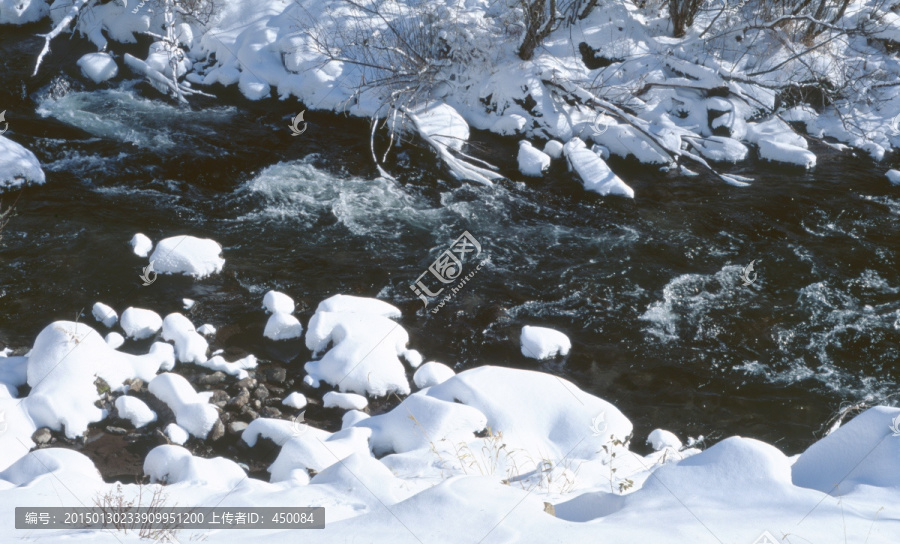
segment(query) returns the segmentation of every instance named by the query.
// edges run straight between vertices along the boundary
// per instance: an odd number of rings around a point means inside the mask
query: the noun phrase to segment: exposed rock
[[[271,368],[266,371],[266,375],[269,382],[281,384],[281,383],[285,382],[287,376],[286,369],[279,367],[274,367],[276,368]]]
[[[220,402],[227,402],[230,398],[226,391],[222,390],[213,390],[210,398],[210,402],[214,404]]]
[[[263,385],[259,385],[253,392],[254,396],[261,401],[266,400],[269,396],[269,390]]]
[[[240,434],[248,427],[248,423],[240,421],[233,421],[228,426],[228,430],[230,434]]]
[[[248,390],[256,389],[258,382],[255,378],[248,377],[240,380],[235,384],[239,388],[244,388]]]
[[[225,432],[225,427],[220,418],[215,423],[207,436],[207,440],[214,441],[218,440],[224,436]]]
[[[226,376],[222,371],[217,371],[210,374],[207,374],[199,377],[198,383],[204,385],[214,385],[219,384],[225,381]]]
[[[125,435],[128,431],[124,429],[119,427],[111,426],[107,426],[105,430],[111,434],[121,435]]]
[[[279,418],[282,414],[282,412],[276,408],[267,406],[264,406],[260,411],[260,416],[268,418]]]
[[[31,438],[36,444],[41,445],[49,443],[52,437],[52,433],[50,429],[46,427],[42,427],[34,432]]]

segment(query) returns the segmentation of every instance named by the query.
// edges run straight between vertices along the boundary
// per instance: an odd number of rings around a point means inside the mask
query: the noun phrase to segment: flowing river
[[[819,165],[808,173],[750,160],[731,170],[756,179],[750,188],[734,188],[705,175],[689,177],[616,159],[610,165],[637,192],[634,200],[588,194],[559,160],[544,179],[526,179],[515,172],[516,141],[475,131],[470,151],[498,165],[513,179],[488,187],[454,181],[438,167],[429,151],[405,141],[386,164],[397,181],[380,178],[369,156],[369,123],[329,113],[307,111],[308,131],[294,138],[287,125],[303,107],[294,101],[244,101],[234,89],[213,88],[218,99],[193,99],[189,107],[176,106],[143,83],[123,82],[89,88],[71,66],[88,45],[72,42],[71,52],[49,58],[38,77],[31,77],[42,25],[31,25],[0,35],[0,111],[7,110],[8,136],[35,152],[47,172],[48,184],[24,190],[0,246],[0,345],[28,349],[41,329],[53,321],[78,319],[102,329],[89,315],[93,302],[102,301],[121,311],[132,305],[165,314],[182,310],[183,297],[198,301],[188,316],[195,324],[212,323],[220,329],[213,346],[246,351],[300,370],[311,355],[304,346],[263,341],[262,294],[274,288],[294,297],[304,326],[320,301],[336,293],[378,297],[402,308],[411,347],[458,370],[487,364],[538,369],[556,374],[617,405],[635,424],[636,443],[657,427],[711,442],[735,434],[759,438],[795,454],[810,444],[843,403],[865,400],[895,404],[900,360],[900,191],[883,177],[889,166],[812,143]],[[224,246],[224,272],[203,280],[166,276],[144,288],[138,276],[147,260],[134,256],[127,242],[139,231],[155,241],[182,233],[211,238]],[[490,262],[438,313],[427,312],[408,286],[465,230],[478,240]],[[574,342],[570,356],[541,363],[520,354],[519,335],[522,325],[542,325],[564,331]],[[747,287],[739,276],[753,260],[757,280]],[[147,346],[129,343],[122,349],[139,351]],[[18,192],[1,195],[6,206]]]

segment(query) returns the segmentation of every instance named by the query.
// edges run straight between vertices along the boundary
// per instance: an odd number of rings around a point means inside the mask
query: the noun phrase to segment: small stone
[[[227,406],[236,409],[240,410],[244,408],[250,400],[250,396],[249,392],[245,389],[241,389],[240,393],[234,397],[233,397],[227,402]]]
[[[45,444],[49,443],[52,437],[52,434],[50,429],[46,427],[42,427],[34,432],[32,436],[32,440],[39,445]]]
[[[258,399],[262,401],[266,400],[269,396],[269,392],[267,388],[263,385],[259,385],[254,391],[254,396]]]
[[[217,403],[222,401],[227,402],[230,398],[226,391],[222,390],[213,390],[210,399],[210,403]]]
[[[207,440],[214,441],[218,440],[224,436],[225,432],[225,427],[220,418],[215,423],[210,431],[207,436]]]
[[[252,402],[252,406],[256,409],[258,410],[261,406],[262,405],[260,401],[258,400],[253,400]]]
[[[222,383],[226,379],[226,375],[220,371],[216,371],[211,374],[203,375],[198,379],[198,383],[204,385],[214,385]]]
[[[247,390],[251,390],[256,388],[259,382],[254,378],[248,377],[240,380],[235,385],[239,388],[246,388]]]
[[[555,508],[553,504],[548,502],[544,502],[544,511],[549,514],[555,517],[556,515]]]
[[[134,392],[140,391],[143,386],[143,381],[138,378],[134,378],[129,380],[125,380],[123,383],[128,386],[130,391],[136,391]]]
[[[234,434],[240,434],[249,426],[248,423],[241,421],[235,421],[228,424],[228,429],[229,433]]]
[[[280,384],[286,381],[287,376],[286,369],[279,367],[274,367],[276,368],[271,368],[266,371],[266,375],[269,382],[276,383]]]
[[[264,406],[260,411],[260,415],[267,418],[279,418],[282,414],[282,412],[276,408],[268,406]]]
[[[232,413],[226,412],[222,412],[220,415],[220,419],[223,423],[227,424],[232,421],[233,417]]]
[[[252,420],[258,419],[259,414],[248,406],[243,406],[240,411],[241,414],[247,417]]]
[[[107,426],[106,431],[111,434],[122,435],[124,435],[128,432],[124,429],[119,427],[111,426]]]

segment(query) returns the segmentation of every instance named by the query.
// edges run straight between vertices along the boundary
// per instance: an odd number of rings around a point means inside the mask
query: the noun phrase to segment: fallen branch
[[[81,9],[92,0],[77,0],[68,12],[50,32],[42,36],[45,40],[44,45],[37,59],[35,68],[32,77],[36,76],[43,59],[50,52],[50,45],[51,41],[62,33],[78,16]]]

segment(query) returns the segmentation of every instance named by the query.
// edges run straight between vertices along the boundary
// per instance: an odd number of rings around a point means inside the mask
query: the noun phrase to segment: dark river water
[[[511,179],[489,187],[453,181],[416,142],[403,144],[387,163],[397,182],[379,178],[369,156],[369,124],[333,114],[307,111],[308,131],[293,138],[287,124],[303,107],[292,100],[245,101],[232,89],[212,88],[219,100],[194,99],[188,108],[175,105],[126,72],[109,85],[93,86],[70,67],[91,46],[60,38],[38,77],[30,77],[43,24],[20,29],[0,28],[0,111],[7,110],[8,136],[32,150],[44,165],[48,184],[24,190],[0,247],[0,345],[27,348],[41,329],[58,318],[88,320],[93,302],[150,308],[163,315],[182,310],[182,297],[198,301],[189,316],[195,324],[212,323],[221,329],[215,345],[248,350],[263,358],[300,366],[311,356],[304,348],[263,342],[262,294],[275,287],[296,299],[304,326],[320,301],[337,293],[378,297],[401,307],[413,349],[460,370],[488,364],[537,369],[559,375],[618,406],[635,424],[636,443],[657,427],[710,441],[737,434],[771,442],[793,454],[821,435],[821,425],[847,401],[893,402],[900,370],[900,191],[883,177],[889,166],[813,144],[819,165],[809,173],[750,161],[733,170],[756,179],[750,188],[734,188],[706,176],[690,178],[618,160],[610,165],[637,192],[634,200],[587,194],[559,160],[544,180],[523,179],[515,170],[516,142],[476,132],[470,151],[499,165]],[[146,261],[133,255],[127,242],[139,231],[155,240],[183,233],[216,239],[224,248],[224,272],[201,281],[163,275],[149,288],[137,278]],[[491,262],[437,315],[425,312],[408,286],[465,230],[477,238]],[[565,360],[538,363],[519,354],[518,333],[527,324],[555,327],[571,337],[574,349]],[[758,279],[743,287],[740,270],[755,259]],[[0,195],[8,205],[19,193]]]

